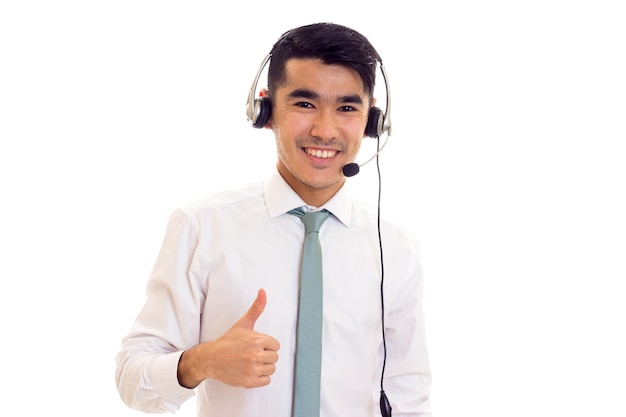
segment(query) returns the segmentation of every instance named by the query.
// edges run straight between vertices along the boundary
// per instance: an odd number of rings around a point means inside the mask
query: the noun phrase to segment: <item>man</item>
[[[271,128],[277,141],[277,170],[263,182],[237,190],[216,193],[172,213],[164,241],[147,286],[147,299],[117,356],[116,382],[123,401],[130,407],[148,412],[176,411],[185,400],[198,394],[198,416],[259,417],[291,417],[294,412],[294,382],[301,261],[304,235],[303,222],[289,211],[302,206],[305,211],[329,210],[330,214],[319,231],[323,258],[323,317],[319,416],[327,417],[379,416],[379,395],[383,386],[395,415],[428,417],[430,376],[422,315],[422,272],[414,240],[398,227],[381,220],[379,240],[378,217],[348,195],[343,167],[354,161],[364,136],[379,136],[380,130],[371,119],[383,115],[374,105],[374,81],[380,57],[364,36],[341,25],[322,23],[295,28],[282,36],[275,44],[269,56],[268,89],[259,91],[262,98],[250,103],[249,115],[255,127]]]

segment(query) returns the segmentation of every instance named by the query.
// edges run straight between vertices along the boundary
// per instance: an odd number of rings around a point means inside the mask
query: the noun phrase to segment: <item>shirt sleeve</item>
[[[199,343],[199,323],[200,311],[204,298],[203,292],[197,278],[192,272],[191,266],[198,242],[197,233],[188,217],[178,210],[170,218],[162,246],[148,282],[146,302],[134,322],[130,332],[122,341],[122,346],[116,357],[116,383],[121,398],[130,408],[150,413],[173,412],[179,409],[183,402],[195,395],[195,391],[179,385],[177,375],[178,362],[184,350]]]
[[[429,399],[430,395],[431,373],[425,335],[425,322],[423,312],[423,274],[416,242],[412,242],[394,263],[398,268],[393,268],[390,272],[395,275],[392,281],[394,285],[386,323],[387,362],[384,383],[385,390],[388,394],[394,417],[431,417]]]

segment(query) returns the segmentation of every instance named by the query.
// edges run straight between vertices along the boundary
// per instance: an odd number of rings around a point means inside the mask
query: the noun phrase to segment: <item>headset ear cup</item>
[[[252,124],[254,128],[263,128],[268,122],[271,116],[271,112],[272,108],[271,102],[268,97],[263,97],[256,100],[256,105],[259,109],[258,111],[258,115]]]
[[[371,107],[368,114],[368,119],[367,124],[365,130],[365,134],[369,137],[374,138],[379,137],[382,133],[383,118],[382,111],[377,107]]]

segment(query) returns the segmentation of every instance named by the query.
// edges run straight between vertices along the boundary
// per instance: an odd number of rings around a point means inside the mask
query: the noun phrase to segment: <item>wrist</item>
[[[192,389],[196,387],[200,384],[202,380],[197,379],[194,374],[195,367],[192,365],[193,361],[191,357],[193,354],[193,348],[183,352],[179,359],[177,370],[177,377],[179,385],[185,388]]]

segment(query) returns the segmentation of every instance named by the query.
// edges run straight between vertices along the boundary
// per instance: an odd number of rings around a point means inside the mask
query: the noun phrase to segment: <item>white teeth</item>
[[[336,153],[336,151],[332,150],[318,150],[307,148],[306,151],[309,155],[324,159],[327,158],[333,157]]]

